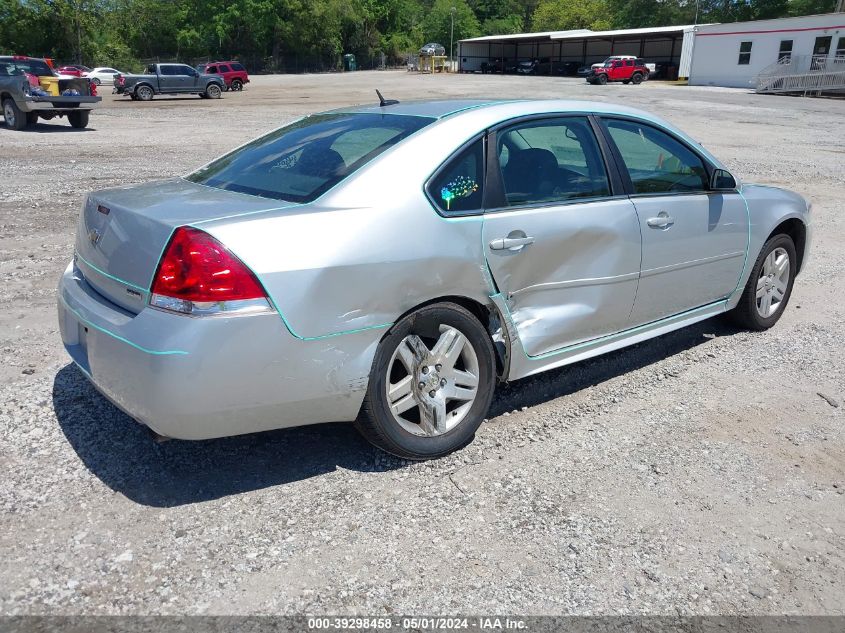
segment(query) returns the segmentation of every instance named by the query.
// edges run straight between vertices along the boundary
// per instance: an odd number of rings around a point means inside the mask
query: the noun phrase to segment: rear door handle
[[[519,250],[525,246],[534,243],[534,238],[529,236],[524,237],[511,237],[499,238],[492,240],[489,244],[490,250],[503,250],[507,249],[512,250]]]
[[[668,215],[665,211],[661,211],[658,216],[647,219],[647,223],[649,227],[658,228],[662,229],[671,227],[674,223],[674,218]]]

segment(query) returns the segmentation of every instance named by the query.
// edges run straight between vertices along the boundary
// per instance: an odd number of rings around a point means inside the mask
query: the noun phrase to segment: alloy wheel
[[[431,340],[430,346],[419,335],[411,334],[402,339],[388,364],[386,386],[388,404],[395,421],[405,430],[415,435],[433,437],[449,432],[461,423],[470,411],[478,393],[479,377],[479,363],[477,353],[465,335],[453,326],[439,325],[439,338]]]
[[[7,100],[4,106],[4,115],[5,121],[7,126],[12,128],[15,127],[16,121],[16,117],[15,113],[14,108],[11,102]]]
[[[767,319],[779,310],[784,299],[790,281],[790,262],[789,255],[784,248],[779,247],[772,250],[765,258],[756,287],[756,305],[759,316]]]

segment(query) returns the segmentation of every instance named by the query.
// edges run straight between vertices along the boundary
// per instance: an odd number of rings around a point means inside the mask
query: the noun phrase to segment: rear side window
[[[220,65],[219,68],[219,72],[223,73],[228,72],[230,72],[229,67],[226,65]]]
[[[619,151],[629,174],[636,193],[645,194],[702,191],[708,189],[708,180],[706,168],[701,158],[682,143],[668,134],[650,126],[631,121],[615,120],[604,120],[603,123]]]
[[[244,66],[239,63],[233,63],[232,65],[232,69],[236,71],[243,71],[245,70]]]
[[[22,75],[26,72],[39,77],[48,76],[53,76],[53,72],[44,61],[36,59],[7,59],[0,62],[0,75],[4,76],[9,75],[15,76]]]
[[[480,211],[482,207],[484,174],[484,144],[483,139],[478,139],[461,151],[444,166],[428,184],[427,191],[430,197],[444,214],[463,214]]]
[[[186,178],[190,181],[222,189],[293,202],[310,202],[383,152],[435,120],[427,117],[380,114],[356,114],[340,113],[310,116],[261,137],[200,169]]]
[[[596,139],[588,120],[583,117],[567,117],[556,119],[546,119],[519,124],[498,133],[497,149],[507,205],[511,206],[573,200],[610,195],[609,183]]]

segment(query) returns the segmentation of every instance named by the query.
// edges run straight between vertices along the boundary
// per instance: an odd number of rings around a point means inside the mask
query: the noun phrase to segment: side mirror
[[[735,179],[728,171],[721,169],[715,169],[712,175],[710,186],[710,190],[721,191],[725,191],[734,190],[738,187]]]

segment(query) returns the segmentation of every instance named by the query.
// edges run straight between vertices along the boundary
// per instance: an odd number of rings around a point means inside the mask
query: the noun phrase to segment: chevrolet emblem
[[[96,229],[91,229],[88,234],[88,237],[92,244],[96,245],[101,237],[101,233]]]

